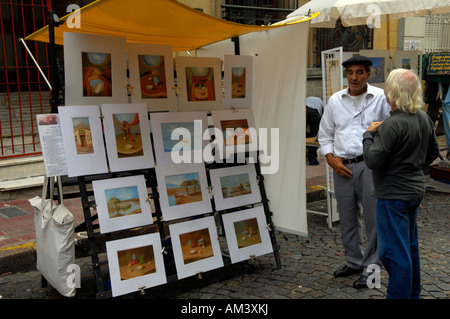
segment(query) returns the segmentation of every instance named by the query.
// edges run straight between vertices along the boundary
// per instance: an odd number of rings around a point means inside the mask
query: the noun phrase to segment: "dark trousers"
[[[306,107],[306,123],[307,127],[309,126],[309,132],[306,133],[306,137],[314,137],[318,134],[321,117],[318,111],[318,110],[308,107]],[[307,156],[308,160],[310,163],[318,161],[317,156],[317,148],[308,146],[307,149]]]

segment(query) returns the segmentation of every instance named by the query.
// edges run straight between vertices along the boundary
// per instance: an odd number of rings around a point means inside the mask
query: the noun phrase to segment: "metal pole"
[[[54,13],[52,10],[48,12],[49,38],[49,55],[51,74],[52,90],[50,103],[51,105],[51,113],[58,113],[59,92],[60,88],[56,58],[55,47],[55,39],[54,28],[59,26],[59,22],[56,22],[54,18]]]

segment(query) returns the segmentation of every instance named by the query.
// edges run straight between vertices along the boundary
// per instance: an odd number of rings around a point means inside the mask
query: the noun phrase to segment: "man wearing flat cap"
[[[385,98],[384,91],[367,83],[370,76],[372,61],[365,56],[355,56],[342,63],[345,68],[348,81],[348,87],[332,95],[326,104],[320,125],[318,139],[320,146],[320,155],[325,156],[329,166],[333,169],[334,187],[338,210],[342,241],[345,252],[345,265],[333,273],[336,278],[358,274],[362,275],[354,282],[353,287],[358,288],[367,288],[367,278],[371,273],[367,271],[367,267],[372,264],[382,265],[378,257],[377,244],[376,221],[376,199],[371,170],[367,168],[363,156],[362,136],[372,122],[385,120],[390,114],[391,109]],[[363,215],[366,234],[366,242],[364,249],[363,236],[362,217]]]

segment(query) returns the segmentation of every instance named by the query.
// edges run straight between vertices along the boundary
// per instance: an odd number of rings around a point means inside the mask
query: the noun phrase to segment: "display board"
[[[114,88],[104,94],[90,95],[88,101],[98,101],[97,105],[85,105],[86,97],[72,92],[71,105],[59,107],[62,134],[68,146],[66,151],[68,174],[77,177],[80,191],[92,261],[97,283],[98,297],[114,297],[195,275],[271,252],[275,254],[277,266],[281,265],[262,174],[257,157],[249,157],[249,148],[243,147],[240,156],[245,162],[238,162],[236,152],[230,151],[225,162],[204,161],[203,152],[215,140],[228,141],[230,147],[255,143],[258,139],[251,107],[225,110],[221,92],[220,59],[188,58],[177,60],[177,82],[183,94],[176,98],[184,111],[154,113],[167,107],[167,103],[158,103],[152,100],[143,101],[142,92],[167,81],[170,70],[160,69],[147,70],[144,77],[153,77],[151,86],[139,86],[136,61],[129,65],[133,75],[133,92],[141,96],[137,103],[110,103]],[[83,75],[87,69],[103,76],[127,67],[109,63],[110,56],[108,45],[103,49],[99,66],[94,63],[95,46],[91,36],[86,37],[87,44],[83,42],[83,34],[66,38],[68,47],[86,48],[75,54],[85,58],[84,50],[90,52],[89,65],[76,65]],[[98,262],[96,236],[111,233],[121,238],[106,241],[111,291],[105,291],[102,282],[104,278]],[[136,60],[146,56],[147,66],[162,67],[162,57],[167,60],[167,47],[130,47],[129,58]],[[245,68],[245,83],[251,87],[252,69],[252,58],[235,56],[231,64]],[[169,250],[176,267],[176,273],[166,273],[168,263],[165,255]],[[128,231],[153,225],[147,234],[131,237]],[[232,238],[227,249],[219,244],[218,235],[225,236],[231,232]],[[122,52],[120,41],[114,41],[113,51]],[[88,197],[87,186],[92,183],[93,199]],[[252,240],[241,246],[245,232]],[[233,259],[222,254],[223,249],[233,252]],[[212,150],[216,155],[223,144],[216,144]],[[97,36],[98,43],[107,43],[108,39]],[[79,86],[66,87],[66,91],[79,90]],[[208,127],[208,112],[214,124]],[[68,60],[75,59],[72,53],[67,53]],[[110,79],[121,87],[119,79]],[[230,230],[233,224],[238,225],[235,231]],[[240,210],[248,212],[240,218]],[[228,230],[222,228],[225,220],[227,225]],[[99,218],[95,228],[93,221]],[[243,80],[240,70],[238,79]]]

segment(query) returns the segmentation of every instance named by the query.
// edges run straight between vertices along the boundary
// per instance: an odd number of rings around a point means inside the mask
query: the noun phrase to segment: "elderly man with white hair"
[[[404,69],[395,69],[389,75],[385,84],[385,92],[386,98],[392,109],[390,117],[381,122],[372,122],[363,136],[363,153],[366,164],[372,171],[377,200],[377,226],[378,252],[381,260],[389,275],[389,281],[387,291],[387,297],[391,299],[420,299],[420,262],[416,219],[418,208],[425,193],[425,184],[424,169],[432,163],[439,153],[439,148],[432,120],[421,109],[424,104],[422,94],[421,82],[412,71]]]

